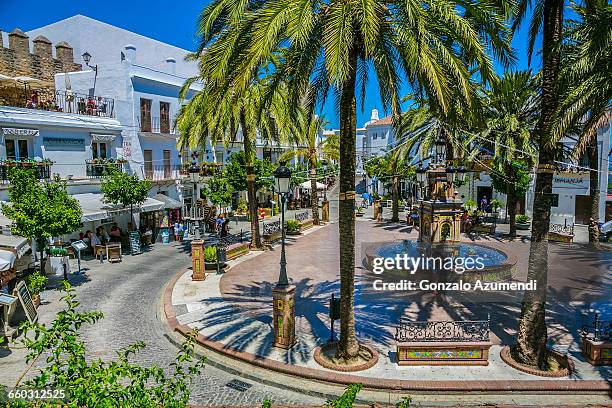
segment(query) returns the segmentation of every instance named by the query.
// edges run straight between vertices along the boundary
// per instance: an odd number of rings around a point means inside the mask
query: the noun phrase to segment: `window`
[[[167,102],[160,102],[160,133],[170,133],[170,104]]]
[[[163,155],[164,175],[164,179],[168,179],[171,178],[171,151],[169,150],[163,150]]]
[[[140,131],[147,132],[151,132],[151,100],[142,98],[140,100],[141,128]]]
[[[559,203],[559,194],[551,194],[551,207],[558,207]]]
[[[144,158],[144,166],[145,178],[150,179],[154,178],[153,177],[153,163],[152,150],[144,150],[143,154]]]
[[[92,142],[92,156],[94,159],[97,158],[108,158],[108,148],[107,143],[103,142]]]
[[[377,134],[375,133],[374,132],[373,137],[374,140],[377,139]]]
[[[215,160],[218,164],[219,163],[223,164],[223,151],[216,151],[215,154]]]
[[[5,139],[5,143],[6,153],[7,159],[12,160],[21,160],[29,158],[28,141],[24,139]]]

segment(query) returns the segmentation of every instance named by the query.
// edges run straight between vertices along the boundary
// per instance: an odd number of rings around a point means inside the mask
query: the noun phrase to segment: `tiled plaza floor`
[[[288,274],[296,289],[296,322],[298,341],[290,352],[282,352],[272,346],[271,292],[278,276],[279,247],[263,253],[254,253],[233,263],[232,267],[223,275],[212,274],[203,282],[192,282],[188,271],[175,284],[172,301],[179,322],[200,330],[201,334],[226,346],[262,357],[300,366],[322,369],[312,358],[313,348],[330,338],[328,304],[331,293],[339,294],[338,252],[338,229],[335,223],[321,228],[310,230],[303,236],[290,240],[287,250]],[[454,298],[431,294],[408,298],[363,296],[359,281],[363,268],[356,267],[357,286],[355,304],[357,336],[380,352],[379,364],[357,375],[412,380],[542,379],[512,369],[500,360],[499,353],[501,345],[512,344],[520,310],[519,297],[512,303],[466,303]],[[557,350],[570,352],[576,366],[572,379],[608,379],[612,376],[609,368],[596,368],[585,362],[578,351],[577,330],[582,325],[585,311],[591,308],[609,309],[612,262],[612,253],[606,250],[594,251],[578,244],[550,244],[550,258],[548,324],[551,343]],[[489,367],[398,367],[395,363],[393,334],[400,315],[416,320],[485,320],[489,313],[491,318],[492,346]],[[389,242],[417,238],[417,232],[404,225],[379,224],[369,220],[357,220],[357,233],[356,265],[361,265],[363,258],[362,248],[370,243]],[[464,238],[502,250],[517,261],[513,278],[523,281],[526,276],[529,241],[524,238],[510,241],[497,237]],[[559,300],[568,298],[567,292],[575,292],[571,302]]]

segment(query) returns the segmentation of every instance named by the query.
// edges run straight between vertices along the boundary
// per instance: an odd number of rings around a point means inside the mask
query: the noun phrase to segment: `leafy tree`
[[[148,180],[139,180],[136,174],[132,175],[113,169],[108,175],[103,178],[101,185],[101,190],[104,196],[104,202],[120,205],[124,208],[130,207],[130,218],[133,222],[133,206],[142,204],[148,196],[151,185]]]
[[[48,238],[56,237],[73,232],[80,227],[82,213],[78,201],[67,193],[66,182],[61,180],[57,177],[51,181],[39,182],[36,178],[34,170],[30,168],[20,168],[16,167],[11,169],[8,176],[11,183],[9,187],[9,204],[2,203],[2,213],[12,221],[11,229],[14,234],[22,236],[31,240],[36,240],[40,254],[40,266],[43,271],[43,252]]]
[[[399,222],[399,184],[400,180],[410,177],[415,176],[415,167],[410,165],[409,158],[403,155],[401,149],[388,153],[384,156],[380,156],[370,160],[365,163],[364,167],[369,177],[376,177],[380,180],[386,180],[390,181],[392,205],[392,215],[391,222]]]
[[[485,113],[486,117],[486,126],[480,134],[490,142],[482,144],[488,145],[494,152],[494,158],[492,175],[494,188],[505,193],[507,197],[507,204],[510,222],[510,237],[516,237],[516,227],[515,218],[517,201],[525,195],[529,182],[529,174],[535,153],[535,148],[532,136],[539,115],[538,93],[530,71],[508,72],[487,91],[485,97],[487,109]]]
[[[223,176],[234,191],[244,191],[248,190],[247,172],[245,164],[245,157],[244,152],[240,151],[231,154],[228,162],[225,166]],[[275,167],[267,160],[261,160],[255,159],[253,163],[253,168],[255,179],[255,191],[259,191],[273,186],[273,174]]]
[[[320,146],[319,146],[323,154],[323,156],[335,162],[339,161],[340,157],[340,148],[339,135],[335,133],[327,136],[322,142]]]
[[[214,205],[219,206],[223,206],[227,205],[231,203],[233,190],[232,187],[226,178],[221,175],[216,174],[211,177],[207,182],[207,184],[204,190],[206,196]]]
[[[118,359],[108,362],[87,355],[87,348],[79,330],[85,324],[94,324],[103,318],[103,313],[96,311],[83,312],[79,310],[79,303],[73,289],[65,282],[63,300],[66,304],[66,308],[57,313],[54,321],[48,325],[26,322],[22,324],[25,334],[22,341],[28,351],[26,362],[33,362],[43,355],[47,356],[46,362],[35,377],[25,381],[25,385],[34,389],[62,389],[66,391],[65,400],[75,407],[187,407],[190,393],[188,387],[194,377],[199,375],[204,365],[204,359],[199,359],[194,356],[195,335],[190,336],[182,345],[176,357],[176,362],[171,364],[172,374],[168,376],[164,369],[155,365],[148,367],[142,367],[129,360],[146,346],[143,342],[137,342],[117,352]],[[35,406],[65,406],[65,401],[50,401]],[[29,406],[24,402],[14,401],[14,406]]]
[[[476,69],[483,83],[494,76],[492,62],[484,49],[490,49],[506,63],[510,54],[507,32],[500,14],[506,12],[506,0],[483,5],[461,0],[452,4],[428,1],[417,3],[381,0],[305,2],[301,0],[278,2],[214,0],[202,11],[200,24],[201,42],[199,52],[210,57],[200,59],[202,71],[207,71],[223,94],[239,93],[264,75],[267,68],[273,65],[274,71],[270,74],[271,96],[278,89],[288,89],[288,110],[294,113],[297,106],[304,105],[310,112],[332,92],[336,95],[340,119],[339,245],[340,249],[341,318],[337,357],[349,360],[356,358],[360,348],[355,333],[354,315],[355,227],[354,214],[355,192],[356,97],[360,88],[363,97],[368,78],[373,73],[378,81],[382,102],[397,118],[401,110],[399,92],[403,75],[411,86],[429,97],[444,111],[461,99],[471,102],[473,91],[470,81]]]
[[[318,161],[317,141],[324,127],[326,122],[322,119],[313,115],[302,114],[298,119],[299,127],[299,131],[302,137],[301,141],[306,147],[289,150],[283,154],[279,160],[283,161],[287,161],[296,157],[303,157],[307,159],[308,167],[308,178],[310,179],[311,193],[311,206],[314,225],[319,225],[318,196],[318,191],[316,187],[317,181],[317,169]],[[296,174],[296,178],[306,173]],[[298,185],[306,180],[295,184]],[[326,150],[330,151],[330,147]]]

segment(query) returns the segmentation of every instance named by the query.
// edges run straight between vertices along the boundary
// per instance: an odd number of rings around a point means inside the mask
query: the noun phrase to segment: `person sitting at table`
[[[38,95],[37,91],[33,91],[29,99],[26,104],[26,108],[36,109],[38,105]]]
[[[120,242],[121,234],[121,229],[114,223],[112,227],[111,228],[110,233],[111,241],[116,242]]]
[[[97,230],[97,234],[101,241],[104,243],[110,242],[110,237],[103,226],[99,226]]]

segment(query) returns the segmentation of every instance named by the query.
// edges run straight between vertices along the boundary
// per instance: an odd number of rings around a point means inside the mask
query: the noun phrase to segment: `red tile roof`
[[[392,124],[392,116],[389,116],[385,117],[369,124],[365,127],[378,126],[387,126]]]

